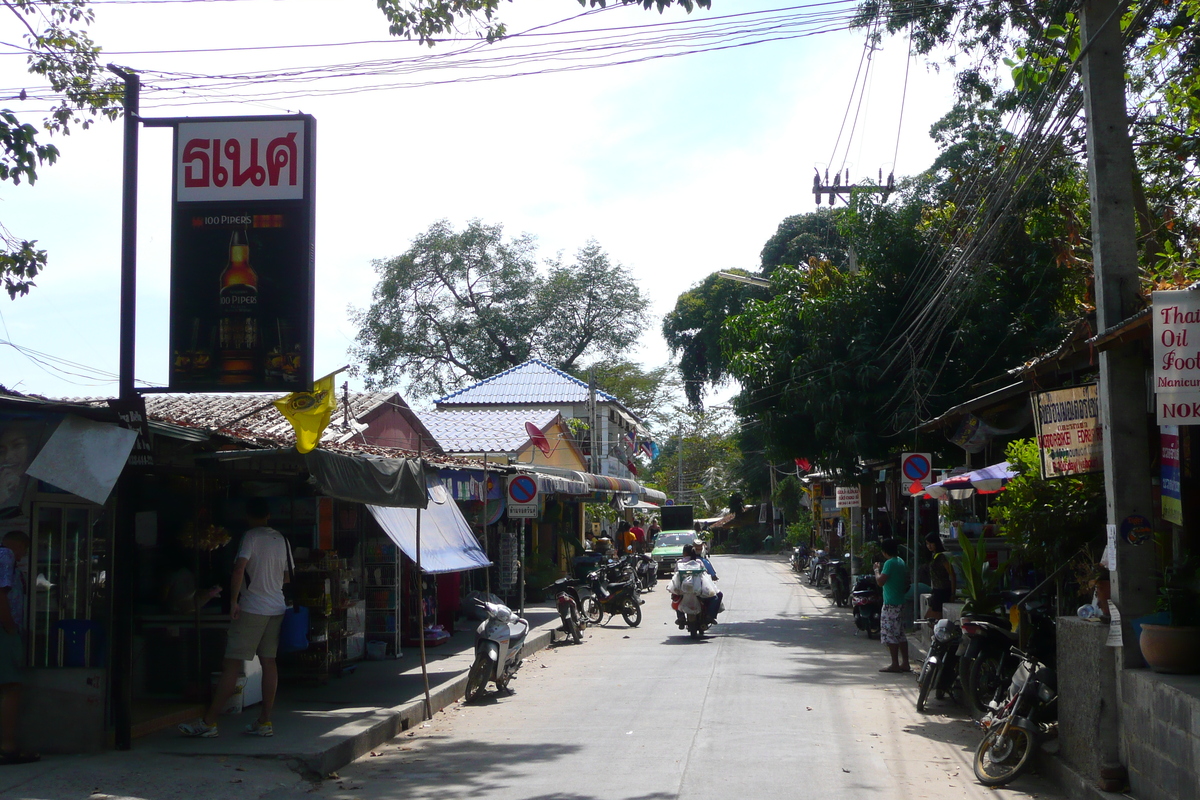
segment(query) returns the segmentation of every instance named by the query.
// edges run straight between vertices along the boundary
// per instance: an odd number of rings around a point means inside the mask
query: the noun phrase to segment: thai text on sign
[[[854,508],[861,507],[861,491],[859,486],[843,487],[835,487],[836,491],[835,495],[837,508]]]
[[[1102,447],[1102,431],[1099,420],[1098,388],[1095,383],[1082,386],[1034,394],[1033,399],[1033,411],[1043,477],[1047,478],[1103,471]]]
[[[1154,362],[1152,372],[1158,421],[1160,425],[1200,424],[1200,292],[1176,290],[1153,292],[1152,329]]]

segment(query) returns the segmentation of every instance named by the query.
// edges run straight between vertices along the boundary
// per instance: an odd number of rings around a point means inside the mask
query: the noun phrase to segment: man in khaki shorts
[[[215,690],[212,703],[203,717],[177,726],[185,736],[211,738],[218,736],[217,721],[220,711],[234,692],[245,661],[250,660],[257,654],[262,666],[262,706],[258,721],[245,727],[245,733],[258,736],[273,736],[271,719],[278,682],[276,658],[280,628],[286,607],[282,586],[287,580],[289,546],[283,535],[268,526],[269,506],[264,498],[250,498],[245,507],[251,528],[243,535],[230,581],[231,621],[221,677]]]

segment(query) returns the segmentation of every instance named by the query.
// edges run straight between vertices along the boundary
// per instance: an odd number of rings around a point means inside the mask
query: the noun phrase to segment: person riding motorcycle
[[[720,580],[709,560],[701,555],[699,547],[701,543],[698,539],[696,543],[684,545],[681,559],[676,566],[677,570],[695,569],[698,565],[689,562],[698,562],[714,581]],[[717,592],[715,597],[703,599],[705,615],[711,620],[711,624],[717,624],[717,616],[720,612],[723,598],[723,592]],[[677,609],[677,625],[682,629],[686,627],[686,615],[681,611]]]

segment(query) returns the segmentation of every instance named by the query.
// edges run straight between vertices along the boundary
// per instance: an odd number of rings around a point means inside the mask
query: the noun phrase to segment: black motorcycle
[[[993,703],[992,711],[981,721],[987,732],[977,748],[974,760],[974,773],[982,785],[995,786],[1010,783],[1028,766],[1039,735],[1049,732],[1057,723],[1057,700],[1056,677],[1053,669],[1031,655],[1013,650],[1019,661],[1003,700]]]
[[[927,699],[931,691],[935,692],[937,699],[941,700],[953,694],[958,675],[958,650],[962,635],[961,628],[949,619],[937,620],[933,627],[932,641],[918,677],[919,692],[916,704],[917,711],[922,713],[926,711]]]
[[[638,553],[627,556],[632,562],[634,574],[640,591],[644,592],[653,591],[657,583],[657,563],[648,553]]]
[[[962,618],[963,633],[970,637],[961,668],[964,696],[968,709],[977,714],[986,714],[990,709],[990,703],[1005,690],[1017,666],[1021,639],[1017,632],[1012,630],[1007,616],[972,615]],[[1000,592],[1002,601],[1024,611],[1024,618],[1029,630],[1024,648],[1042,662],[1054,666],[1056,635],[1053,602],[1043,597],[1035,598],[1034,593],[1026,590]],[[1009,657],[1010,649],[1017,657]]]
[[[844,560],[832,560],[827,564],[828,579],[832,594],[832,598],[837,607],[846,607],[850,601],[850,575],[848,566],[850,556],[848,552]]]
[[[609,621],[620,613],[629,627],[636,627],[640,624],[642,616],[641,606],[644,602],[639,598],[636,583],[632,581],[623,581],[611,582],[605,578],[601,569],[588,574],[589,584],[594,595],[598,612],[596,621],[597,625],[605,613],[609,614]]]
[[[808,568],[809,558],[807,548],[803,547],[794,547],[789,558],[789,564],[791,569],[796,572],[801,574]]]
[[[592,620],[599,621],[599,610],[591,586],[586,580],[565,577],[557,580],[543,589],[544,593],[554,596],[556,607],[560,615],[563,630],[578,644],[582,641],[582,632]]]
[[[855,626],[859,630],[865,631],[869,638],[876,638],[880,631],[880,618],[882,607],[882,590],[873,576],[865,576],[860,578],[851,594],[851,602]]]

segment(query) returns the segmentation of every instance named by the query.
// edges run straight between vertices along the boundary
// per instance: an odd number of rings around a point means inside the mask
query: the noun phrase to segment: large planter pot
[[[1200,672],[1200,627],[1178,627],[1154,624],[1143,624],[1139,641],[1143,656],[1150,667],[1156,672],[1171,673],[1193,673]]]

